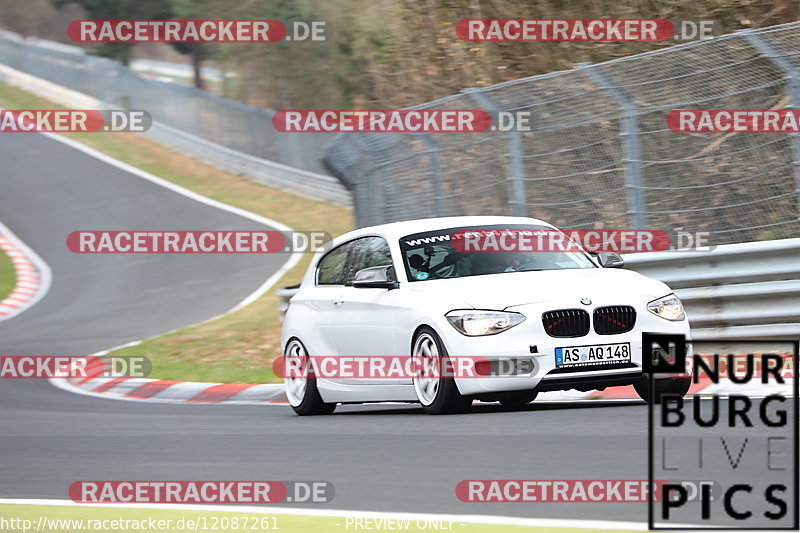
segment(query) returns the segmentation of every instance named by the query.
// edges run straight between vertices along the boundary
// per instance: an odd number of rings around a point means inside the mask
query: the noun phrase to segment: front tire
[[[412,356],[417,362],[419,369],[437,368],[441,371],[439,376],[424,376],[415,375],[412,380],[417,397],[421,404],[424,411],[429,414],[449,414],[463,412],[472,404],[472,398],[460,395],[454,377],[443,375],[449,372],[442,371],[450,366],[447,352],[440,338],[431,328],[423,327],[418,331],[412,343]]]
[[[284,355],[284,369],[287,374],[284,379],[286,395],[291,406],[295,413],[300,416],[327,415],[332,414],[336,407],[336,403],[324,403],[317,388],[316,380],[313,376],[307,351],[302,343],[297,339],[292,339],[287,345]],[[301,360],[304,375],[297,377],[289,377],[286,357],[295,357]]]
[[[633,386],[640,398],[649,403],[660,404],[664,396],[683,397],[687,394],[691,386],[692,381],[692,377],[656,379],[654,389],[655,395],[654,399],[650,397],[650,377],[646,377],[634,383]]]

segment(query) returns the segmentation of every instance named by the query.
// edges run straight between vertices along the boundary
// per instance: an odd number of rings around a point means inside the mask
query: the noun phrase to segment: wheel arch
[[[445,336],[441,334],[435,326],[426,322],[418,325],[414,330],[411,336],[409,345],[409,353],[413,352],[414,341],[421,330],[428,329],[435,334],[439,342],[443,345],[445,353],[447,356],[451,355],[451,351],[445,340]],[[461,392],[461,388],[459,384],[459,380],[454,378],[456,386],[459,392]]]
[[[410,353],[413,349],[414,342],[421,330],[426,329],[433,331],[436,335],[438,339],[444,346],[449,355],[449,349],[445,343],[443,335],[437,330],[437,328],[429,323],[425,322],[420,324],[416,326],[410,337],[408,347]]]

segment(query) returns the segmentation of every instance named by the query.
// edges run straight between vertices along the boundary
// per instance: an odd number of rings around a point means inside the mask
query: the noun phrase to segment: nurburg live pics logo
[[[692,384],[708,383],[695,397],[663,394],[659,403],[648,402],[648,481],[694,476],[698,478],[713,476],[716,487],[712,496],[709,486],[701,487],[700,496],[693,501],[678,481],[659,486],[660,495],[650,494],[648,500],[648,525],[651,530],[797,530],[799,525],[798,478],[798,341],[764,340],[687,341],[683,335],[643,333],[642,346],[644,373],[649,375],[650,397],[655,397],[656,379],[684,375],[688,367],[692,369]],[[687,367],[687,353],[691,350],[691,366]]]

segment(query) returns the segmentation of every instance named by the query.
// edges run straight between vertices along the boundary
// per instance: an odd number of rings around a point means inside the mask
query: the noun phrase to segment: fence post
[[[800,111],[800,73],[791,60],[782,52],[761,34],[750,30],[742,33],[746,41],[751,45],[764,57],[772,63],[786,76],[788,93],[790,98],[790,108]],[[798,218],[800,218],[800,133],[791,133],[793,148],[794,160],[792,164],[794,168],[795,184],[795,189],[798,194]]]
[[[441,179],[439,155],[440,149],[438,143],[426,133],[423,133],[418,136],[428,148],[428,154],[430,155],[429,168],[429,174],[431,178],[432,192],[434,203],[434,214],[438,217],[444,216],[443,201],[443,196]]]
[[[358,182],[362,203],[362,208],[366,206],[365,222],[364,226],[372,226],[388,222],[387,216],[388,208],[386,204],[386,177],[383,173],[383,165],[378,161],[373,160],[373,164],[368,168],[361,166],[357,167],[362,176]],[[359,142],[363,146],[366,153],[381,154],[386,157],[387,146],[380,144],[385,141],[380,134],[368,133],[357,133]]]
[[[507,134],[508,139],[509,159],[509,174],[508,178],[511,183],[512,189],[512,211],[515,216],[528,216],[528,210],[524,180],[524,170],[521,157],[522,155],[522,132],[516,131],[512,131]],[[486,111],[490,113],[495,113],[502,110],[495,101],[488,96],[485,91],[476,89],[468,89],[463,92],[472,98]]]
[[[639,133],[635,102],[629,93],[616,85],[610,77],[600,66],[589,63],[582,63],[577,66],[601,89],[609,93],[621,110],[621,134],[623,141],[623,159],[626,170],[626,187],[628,203],[628,214],[634,229],[646,229],[647,220],[644,202],[642,184],[641,154],[639,140]]]

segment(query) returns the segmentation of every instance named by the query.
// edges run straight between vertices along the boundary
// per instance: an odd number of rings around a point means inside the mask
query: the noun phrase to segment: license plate
[[[571,367],[599,366],[623,362],[630,362],[631,358],[631,351],[629,343],[620,343],[616,344],[594,345],[555,348],[555,361],[556,367],[562,368]]]

